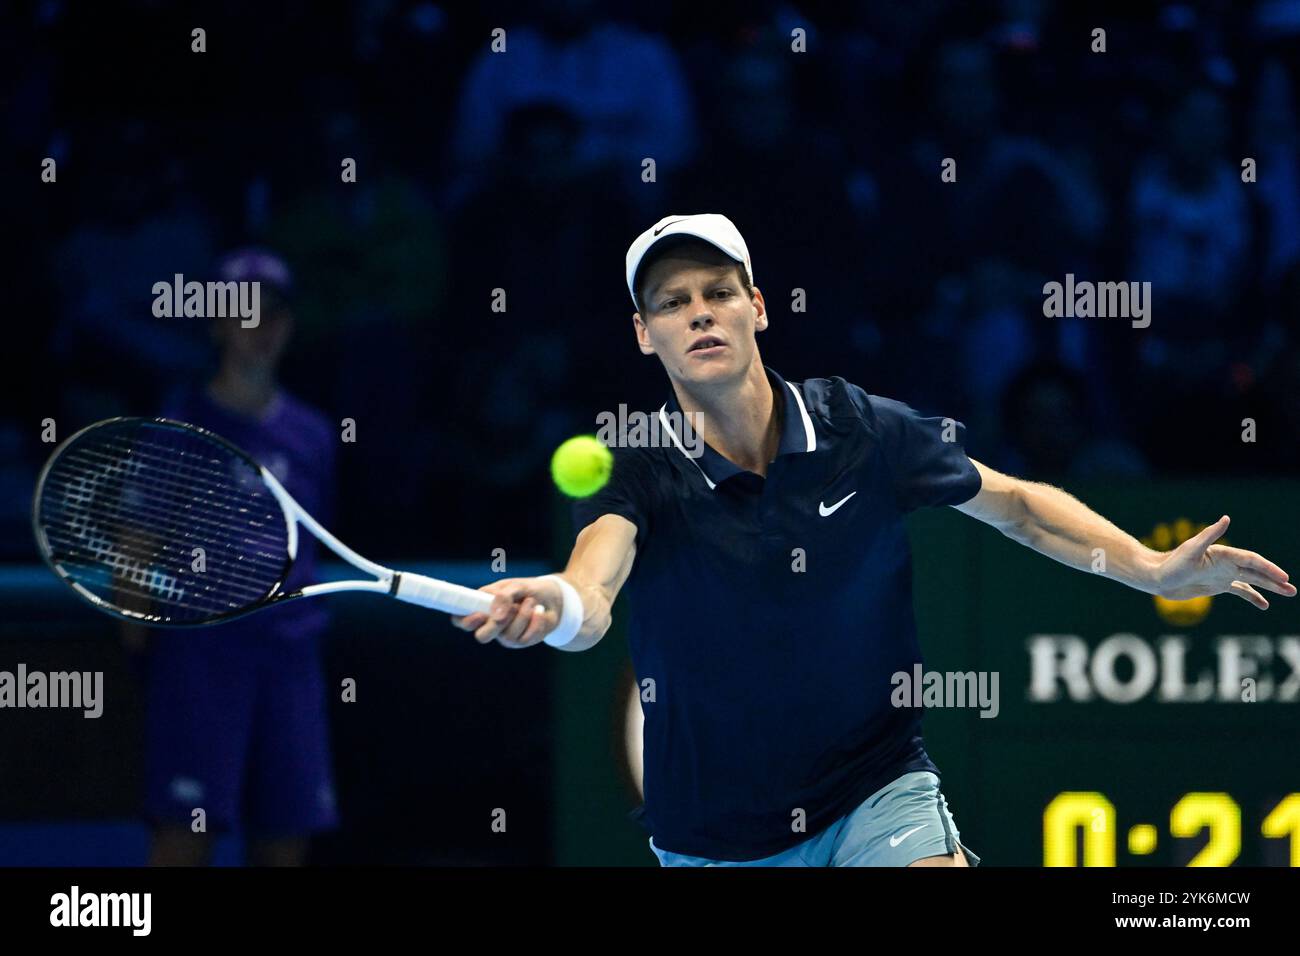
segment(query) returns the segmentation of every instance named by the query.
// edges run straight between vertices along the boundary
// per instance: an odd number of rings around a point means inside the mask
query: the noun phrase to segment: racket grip
[[[460,616],[476,612],[488,613],[494,598],[491,594],[422,575],[401,571],[394,596],[402,601]]]

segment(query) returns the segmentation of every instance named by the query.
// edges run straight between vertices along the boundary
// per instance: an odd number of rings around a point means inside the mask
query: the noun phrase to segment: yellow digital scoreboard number
[[[1057,794],[1043,812],[1043,865],[1057,867],[1115,867],[1118,838],[1115,807],[1101,792],[1073,791]],[[1183,795],[1170,811],[1169,836],[1188,839],[1208,830],[1210,836],[1206,846],[1189,861],[1187,866],[1220,867],[1231,865],[1240,854],[1242,826],[1240,806],[1227,793],[1195,792]],[[1260,827],[1261,836],[1272,839],[1289,839],[1289,866],[1300,867],[1300,794],[1289,794],[1267,814]],[[1126,832],[1128,852],[1133,855],[1148,855],[1157,849],[1159,835],[1151,824],[1136,824]],[[1078,833],[1083,832],[1081,861]]]

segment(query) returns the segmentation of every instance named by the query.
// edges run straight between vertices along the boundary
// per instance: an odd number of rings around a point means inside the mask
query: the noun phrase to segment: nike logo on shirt
[[[858,492],[855,491],[828,508],[823,501],[819,503],[819,514],[823,517],[830,516]]]

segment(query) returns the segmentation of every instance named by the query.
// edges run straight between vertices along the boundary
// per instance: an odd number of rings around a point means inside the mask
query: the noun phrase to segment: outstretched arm
[[[972,460],[982,478],[982,489],[971,499],[955,508],[997,528],[1008,537],[1066,565],[1086,571],[1094,566],[1095,548],[1104,552],[1106,574],[1133,588],[1175,600],[1231,592],[1264,610],[1270,606],[1257,587],[1290,598],[1297,590],[1283,570],[1257,553],[1214,543],[1226,532],[1230,519],[1226,515],[1168,553],[1151,550],[1064,491],[1051,486],[1010,477]]]

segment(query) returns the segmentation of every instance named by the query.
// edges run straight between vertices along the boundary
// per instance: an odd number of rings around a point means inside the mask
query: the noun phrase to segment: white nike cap
[[[637,237],[629,247],[626,257],[626,277],[629,290],[636,306],[635,285],[638,269],[649,251],[661,241],[678,236],[690,236],[709,243],[743,265],[749,281],[753,285],[752,265],[746,244],[737,227],[724,215],[711,213],[681,216],[666,216]]]

